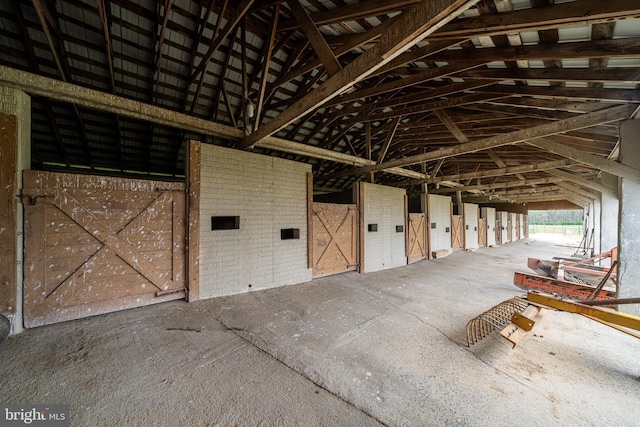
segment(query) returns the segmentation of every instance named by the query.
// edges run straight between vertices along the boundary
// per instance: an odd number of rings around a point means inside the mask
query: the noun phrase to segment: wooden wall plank
[[[189,141],[188,145],[189,149],[189,154],[186,158],[186,171],[188,189],[187,208],[188,231],[187,260],[187,266],[188,302],[196,301],[200,298],[199,285],[199,261],[200,207],[199,203],[201,191],[200,192],[201,178],[201,143],[197,141]]]
[[[16,116],[0,113],[0,313],[15,314],[17,305],[17,236],[18,226],[17,221],[18,199],[16,198],[17,188],[16,170],[17,166],[17,150],[18,126]]]

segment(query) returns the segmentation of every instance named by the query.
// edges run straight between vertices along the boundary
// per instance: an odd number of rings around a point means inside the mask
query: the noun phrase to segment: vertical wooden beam
[[[16,116],[0,112],[0,313],[11,314],[16,313],[17,301],[17,285],[16,281],[17,273],[17,234],[18,228],[17,220],[18,200],[15,196],[17,189],[17,179],[16,181],[18,128]]]
[[[372,161],[372,143],[371,136],[372,138],[371,131],[371,122],[367,121],[365,125],[366,151],[367,159]],[[367,178],[368,182],[373,183],[375,182],[375,172],[371,172],[367,174]]]
[[[359,216],[358,239],[358,273],[364,273],[365,253],[365,228],[364,215],[365,211],[364,206],[365,195],[364,182],[357,182],[357,208]]]
[[[432,259],[431,246],[431,204],[429,199],[428,194],[425,193],[426,205],[425,216],[426,214],[426,222],[425,226],[426,230],[426,237],[427,241],[426,245],[427,253],[427,259]]]
[[[313,211],[313,175],[310,171],[307,175],[307,256],[308,260],[307,264],[308,268],[312,269],[313,267]]]
[[[191,302],[199,300],[199,246],[200,222],[201,172],[201,158],[202,144],[198,141],[188,141],[188,155],[185,156],[188,191],[187,204],[188,235],[187,256],[187,281],[188,287],[187,300]]]
[[[408,200],[408,196],[405,192],[404,199],[404,214],[405,248],[405,256],[407,259],[407,264],[408,262],[409,252],[410,248],[409,235],[410,235],[409,230],[409,217]]]

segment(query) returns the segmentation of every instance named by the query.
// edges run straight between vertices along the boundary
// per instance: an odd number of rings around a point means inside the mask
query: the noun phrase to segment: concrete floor
[[[550,311],[515,349],[496,332],[468,349],[464,330],[467,321],[493,306],[522,292],[511,284],[514,270],[526,271],[526,257],[569,256],[574,249],[535,238],[494,248],[488,248],[367,275],[348,273],[320,279],[310,283],[187,304],[179,301],[29,330],[0,344],[0,401],[6,403],[70,403],[73,426],[373,426],[377,425],[400,426],[546,426],[555,425],[640,426],[640,340],[580,316]]]

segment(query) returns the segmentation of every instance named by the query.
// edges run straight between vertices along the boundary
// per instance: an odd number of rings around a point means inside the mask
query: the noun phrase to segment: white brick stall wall
[[[431,223],[435,223],[435,228],[430,228],[430,250],[433,252],[440,250],[446,250],[451,254],[451,198],[446,196],[434,195],[428,194],[429,204],[429,217],[427,227],[431,227]]]
[[[362,183],[364,187],[364,200],[360,202],[364,204],[364,273],[401,266],[407,264],[405,241],[405,218],[404,197],[406,190],[397,188],[367,183]],[[368,224],[378,224],[378,232],[368,232]],[[396,226],[403,226],[403,232],[396,232]]]
[[[478,205],[476,204],[464,203],[464,217],[465,239],[465,249],[475,249],[479,248],[478,237]]]
[[[200,296],[204,298],[241,293],[253,290],[311,281],[311,269],[307,268],[307,174],[312,168],[308,165],[262,155],[203,144],[201,165],[200,236]],[[211,216],[239,216],[239,230],[211,230]],[[281,240],[281,228],[299,228],[300,239]]]
[[[517,230],[517,214],[515,213],[509,213],[509,214],[511,221],[512,233],[512,237],[511,241],[517,241],[516,228]]]
[[[501,244],[509,243],[507,231],[508,212],[504,211],[497,211],[496,214],[499,219],[500,219],[501,223],[502,230],[501,231],[501,235],[502,239]]]
[[[523,239],[525,238],[524,229],[524,214],[520,213],[518,213],[517,216],[518,222],[519,220],[520,234],[520,238]]]
[[[485,211],[484,217],[487,221],[487,246],[494,246],[496,243],[495,234],[496,212],[495,208],[485,207],[487,208],[481,208]]]

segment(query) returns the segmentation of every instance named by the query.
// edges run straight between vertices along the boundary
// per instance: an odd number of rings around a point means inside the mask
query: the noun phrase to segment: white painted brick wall
[[[306,204],[307,174],[312,168],[308,165],[262,155],[203,144],[201,165],[200,236],[200,296],[204,298],[241,293],[253,290],[311,281],[311,269],[307,269],[307,209]],[[240,230],[211,230],[211,216],[240,216]],[[283,228],[299,228],[301,239],[281,240],[279,231]]]
[[[524,233],[524,216],[522,213],[518,213],[517,216],[517,218],[519,222],[520,234],[520,238],[523,239],[524,239],[525,234]]]
[[[487,246],[493,246],[496,244],[495,233],[496,216],[496,212],[495,208],[486,207],[481,209],[485,211],[484,217],[487,221]]]
[[[428,195],[429,201],[429,224],[426,225],[431,228],[431,223],[435,223],[436,227],[430,229],[431,243],[430,249],[432,252],[440,250],[446,250],[450,253],[452,249],[451,242],[451,198],[447,196],[433,195]]]
[[[508,237],[507,230],[508,212],[504,211],[497,211],[496,214],[499,219],[500,219],[501,223],[502,231],[501,229],[502,234],[501,235],[502,239],[501,244],[507,243],[509,242]]]
[[[405,220],[404,197],[406,190],[397,188],[367,183],[362,183],[364,187],[364,235],[364,256],[364,273],[371,272],[401,266],[407,264],[405,237]],[[378,232],[368,232],[368,224],[378,224]],[[403,226],[403,232],[396,232],[396,226]]]
[[[478,205],[474,204],[464,203],[464,217],[465,239],[465,249],[475,249],[479,248],[478,237]]]
[[[515,213],[511,213],[510,211],[509,216],[511,220],[512,236],[512,237],[511,241],[515,241],[518,240],[517,237],[516,233],[517,223],[517,214]]]

